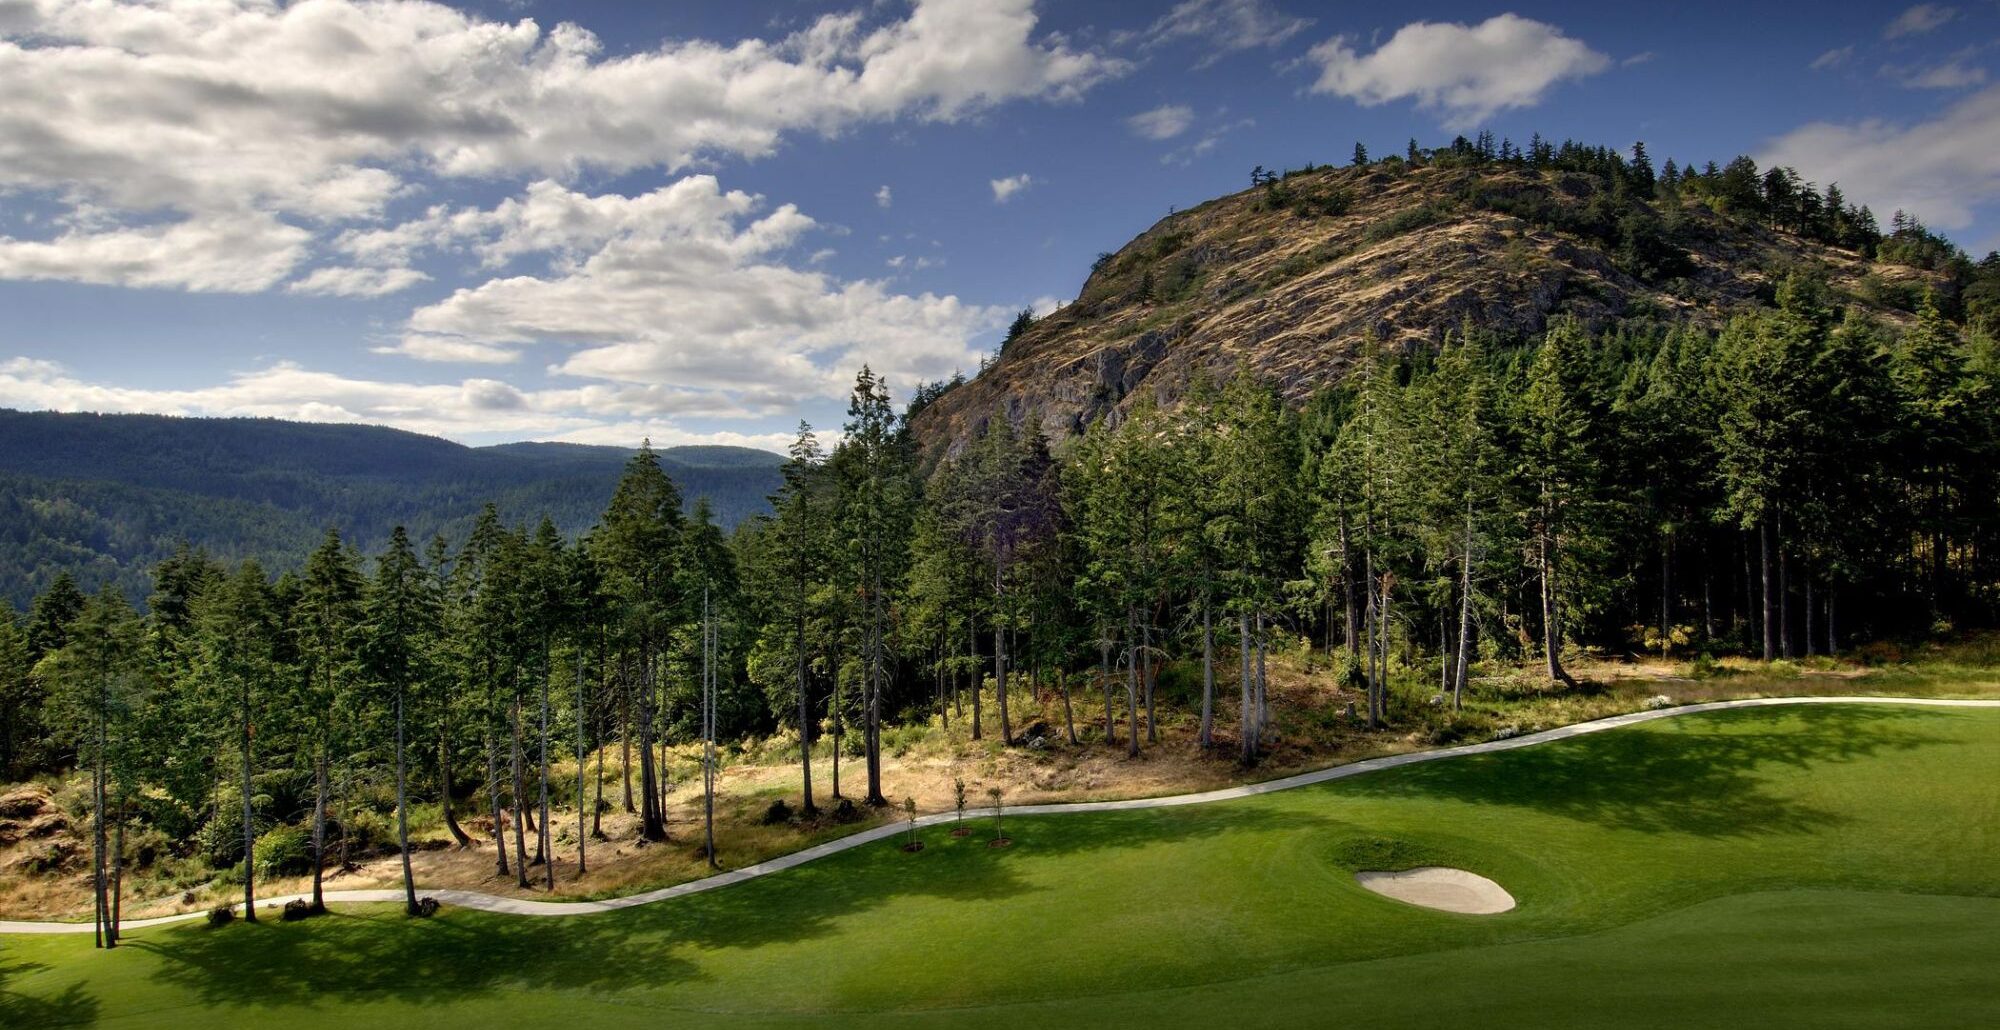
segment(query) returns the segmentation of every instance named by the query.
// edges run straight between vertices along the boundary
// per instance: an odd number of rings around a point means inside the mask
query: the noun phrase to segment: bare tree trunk
[[[1250,652],[1249,617],[1244,613],[1239,613],[1238,620],[1240,713],[1239,717],[1240,755],[1241,761],[1247,765],[1253,763],[1256,757],[1256,746],[1252,691],[1253,693]]]
[[[521,717],[521,700],[517,689],[514,699],[510,731],[511,777],[512,788],[510,798],[513,810],[517,885],[528,889],[531,885],[527,877],[528,858],[525,847],[525,787],[522,768]]]
[[[995,654],[994,662],[997,703],[1002,731],[1003,745],[1012,746],[1013,739],[1008,701],[1007,678],[1007,657],[1006,636],[999,613],[1004,596],[1000,591],[1000,581],[998,571],[995,578],[996,601],[993,633]]]
[[[1058,669],[1056,675],[1063,702],[1068,740],[1073,745],[1079,743],[1073,712],[1070,683],[1067,672]]]
[[[976,660],[970,662],[971,670],[969,676],[973,710],[971,740],[982,740],[983,726],[982,694],[983,690],[983,677],[978,669]],[[968,658],[977,659],[976,640],[976,631],[972,618],[968,617],[967,623],[968,641]]]
[[[588,698],[585,684],[583,646],[579,640],[575,673],[576,709],[576,744],[575,748],[576,774],[575,800],[578,822],[578,863],[577,874],[579,878],[587,872],[585,807],[586,803],[585,779],[588,756],[586,749],[586,721],[588,709]]]
[[[1473,542],[1470,509],[1468,505],[1461,559],[1459,592],[1460,596],[1457,642],[1457,654],[1451,687],[1453,708],[1459,711],[1468,681],[1473,624],[1472,559]]]
[[[109,933],[109,906],[106,858],[108,843],[104,814],[107,794],[105,753],[107,745],[107,734],[104,724],[104,708],[108,708],[108,684],[101,691],[100,710],[97,717],[96,747],[93,761],[92,786],[93,830],[93,890],[95,930],[95,945],[100,948],[115,947],[115,941]]]
[[[125,790],[120,790],[111,860],[111,887],[112,893],[108,931],[108,939],[114,946],[122,937],[121,923],[122,919],[122,880],[124,869],[125,831],[128,814]]]
[[[591,807],[591,835],[600,840],[605,839],[601,827],[601,814],[604,808],[603,799],[605,763],[607,747],[604,738],[603,705],[600,701],[597,723],[597,746],[596,750],[598,766],[594,792],[595,799]],[[602,680],[604,668],[600,651],[599,675]]]
[[[509,871],[501,795],[501,785],[497,763],[497,748],[489,728],[486,734],[485,744],[488,790],[493,828],[493,838],[496,846],[497,858],[496,874],[502,876],[508,875]]]
[[[1828,654],[1837,656],[1840,652],[1838,641],[1836,619],[1836,609],[1837,591],[1830,589],[1828,593],[1827,603],[1827,634]]]
[[[1804,655],[1809,658],[1816,654],[1815,636],[1815,609],[1816,603],[1814,579],[1810,562],[1808,560],[1804,580]]]
[[[1128,651],[1126,687],[1130,724],[1128,738],[1128,757],[1136,757],[1139,753],[1139,726],[1140,722],[1138,676],[1138,660],[1137,617],[1136,612],[1128,609]]]
[[[837,800],[842,798],[840,782],[840,764],[841,752],[844,745],[844,722],[841,710],[841,678],[838,657],[836,653],[831,656],[834,682],[829,707],[833,725],[833,736],[831,782],[831,797]]]
[[[1789,571],[1789,558],[1785,543],[1783,514],[1781,509],[1777,515],[1777,549],[1779,574],[1779,623],[1782,655],[1788,659],[1798,656],[1792,631],[1792,620],[1790,616],[1791,593]]]
[[[1762,576],[1762,645],[1763,660],[1767,662],[1775,660],[1778,656],[1776,603],[1772,531],[1770,520],[1767,516],[1760,524],[1760,532]]]
[[[719,868],[716,858],[714,827],[714,796],[717,776],[715,739],[716,729],[716,685],[713,666],[714,629],[710,615],[708,590],[705,586],[703,600],[703,656],[702,660],[703,722],[704,811],[707,860],[710,868]]]
[[[865,802],[872,806],[887,806],[887,800],[882,791],[881,777],[881,696],[883,689],[883,663],[884,635],[882,602],[880,584],[876,584],[870,599],[871,610],[870,644],[866,674],[865,720],[864,735],[868,790]]]
[[[1099,681],[1103,692],[1105,708],[1105,737],[1107,744],[1115,746],[1116,742],[1112,687],[1112,673],[1109,654],[1111,646],[1110,640],[1101,638],[1099,642],[1100,658],[1100,672]]]
[[[473,843],[456,818],[452,796],[453,782],[451,766],[449,732],[440,733],[438,745],[438,758],[441,806],[444,820],[449,831],[460,849],[470,848]]]
[[[254,734],[251,703],[251,687],[247,677],[241,685],[240,755],[241,759],[241,816],[244,850],[244,911],[246,921],[256,922],[254,852],[255,834],[253,800],[252,749]]]
[[[630,694],[631,686],[628,678],[621,693],[620,708],[620,724],[619,733],[621,745],[621,762],[623,785],[623,808],[629,814],[636,812],[633,798],[631,760],[631,741]]]
[[[327,750],[327,744],[323,741],[319,744],[315,762],[315,794],[313,838],[315,859],[314,863],[312,893],[312,911],[316,913],[325,911],[323,899],[323,873],[324,869],[326,816],[330,800],[330,791]]]
[[[1540,565],[1540,588],[1547,676],[1550,680],[1574,687],[1575,681],[1562,666],[1561,659],[1562,630],[1557,585],[1557,554],[1551,539],[1551,533],[1545,521],[1538,529],[1537,537]]]
[[[1669,647],[1673,625],[1673,572],[1672,567],[1673,535],[1670,527],[1662,535],[1660,558],[1661,586],[1659,616],[1659,631],[1663,652]]]
[[[1151,612],[1147,611],[1140,625],[1141,643],[1140,650],[1141,676],[1144,698],[1148,743],[1158,743],[1154,701],[1154,687],[1155,673],[1150,631]]]
[[[1202,600],[1203,691],[1201,722],[1198,741],[1204,750],[1213,746],[1214,672],[1214,639],[1212,605],[1211,599],[1204,588]]]
[[[405,710],[404,689],[399,685],[396,694],[396,754],[395,769],[396,781],[398,838],[406,901],[406,914],[415,916],[418,911],[409,841],[408,822],[408,805],[406,771]]]
[[[553,856],[553,830],[550,824],[550,802],[549,789],[550,767],[549,744],[549,697],[552,662],[548,656],[548,645],[544,643],[544,665],[541,688],[539,727],[539,761],[540,773],[539,796],[539,817],[537,859],[543,864],[545,887],[552,891],[554,887]]]
[[[1256,615],[1256,669],[1257,738],[1260,751],[1263,742],[1264,730],[1271,723],[1267,671],[1268,636],[1261,611]]]

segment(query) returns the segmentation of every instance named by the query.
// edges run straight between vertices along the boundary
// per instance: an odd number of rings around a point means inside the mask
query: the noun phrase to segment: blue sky
[[[2000,243],[2000,4],[1696,4],[1336,5],[1266,0],[1113,3],[950,0],[693,4],[159,0],[0,0],[0,406],[381,422],[476,443],[523,439],[781,444],[800,417],[835,428],[854,369],[867,360],[899,387],[977,365],[1013,311],[1072,297],[1090,261],[1173,210],[1244,186],[1250,167],[1345,161],[1357,139],[1379,153],[1479,130],[1648,147],[1656,159],[1782,161],[1886,215],[1904,206],[1980,254]]]

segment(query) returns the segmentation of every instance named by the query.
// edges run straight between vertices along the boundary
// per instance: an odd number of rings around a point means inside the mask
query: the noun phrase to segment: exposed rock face
[[[1834,287],[1858,299],[1866,276],[1892,280],[1924,274],[1875,265],[1851,253],[1724,218],[1696,203],[1653,202],[1684,262],[1673,274],[1643,279],[1621,264],[1603,238],[1554,228],[1561,218],[1531,221],[1506,210],[1582,213],[1602,187],[1595,177],[1507,167],[1325,169],[1286,176],[1276,189],[1255,188],[1170,215],[1097,266],[1073,303],[1034,323],[986,371],[920,412],[915,428],[927,445],[955,447],[999,411],[1015,421],[1034,411],[1053,438],[1071,435],[1107,412],[1125,410],[1142,391],[1170,406],[1200,371],[1222,379],[1240,368],[1276,384],[1295,402],[1343,376],[1370,335],[1393,347],[1435,346],[1466,323],[1517,338],[1539,333],[1553,316],[1570,315],[1597,329],[1633,315],[1718,325],[1738,308],[1770,299],[1778,281],[1791,268],[1818,268]],[[1893,323],[1906,315],[1881,311]]]

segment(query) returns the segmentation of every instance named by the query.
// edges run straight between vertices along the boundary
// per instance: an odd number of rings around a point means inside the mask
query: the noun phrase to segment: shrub
[[[860,820],[862,816],[860,811],[851,799],[843,798],[833,810],[832,817],[836,823],[852,823]]]
[[[213,927],[219,927],[231,923],[235,918],[235,911],[233,907],[225,904],[210,910],[207,915],[207,924]]]
[[[441,907],[439,902],[433,897],[426,897],[419,899],[416,915],[420,918],[429,918],[435,915]]]
[[[284,904],[280,919],[285,922],[299,921],[308,918],[314,914],[310,903],[303,899],[295,899]]]
[[[254,866],[260,875],[269,877],[304,874],[312,869],[311,834],[303,827],[292,825],[281,825],[263,833],[256,841]]]
[[[793,817],[793,809],[782,797],[773,800],[761,818],[761,823],[767,826],[788,823]]]

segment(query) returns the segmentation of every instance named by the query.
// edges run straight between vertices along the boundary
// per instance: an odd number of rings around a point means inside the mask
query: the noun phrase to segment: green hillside
[[[493,501],[508,522],[539,520],[545,513],[570,535],[589,529],[608,500],[630,449],[570,444],[529,443],[473,448],[432,437],[375,426],[311,424],[262,419],[206,419],[143,415],[65,414],[0,410],[0,597],[21,608],[62,571],[69,571],[89,590],[109,581],[138,601],[149,590],[145,570],[185,542],[225,559],[253,557],[277,569],[297,564],[330,526],[373,551],[399,523],[420,540],[463,533],[485,502]],[[663,449],[659,457],[689,503],[706,496],[725,527],[764,509],[779,480],[780,455],[744,448],[703,446]]]

